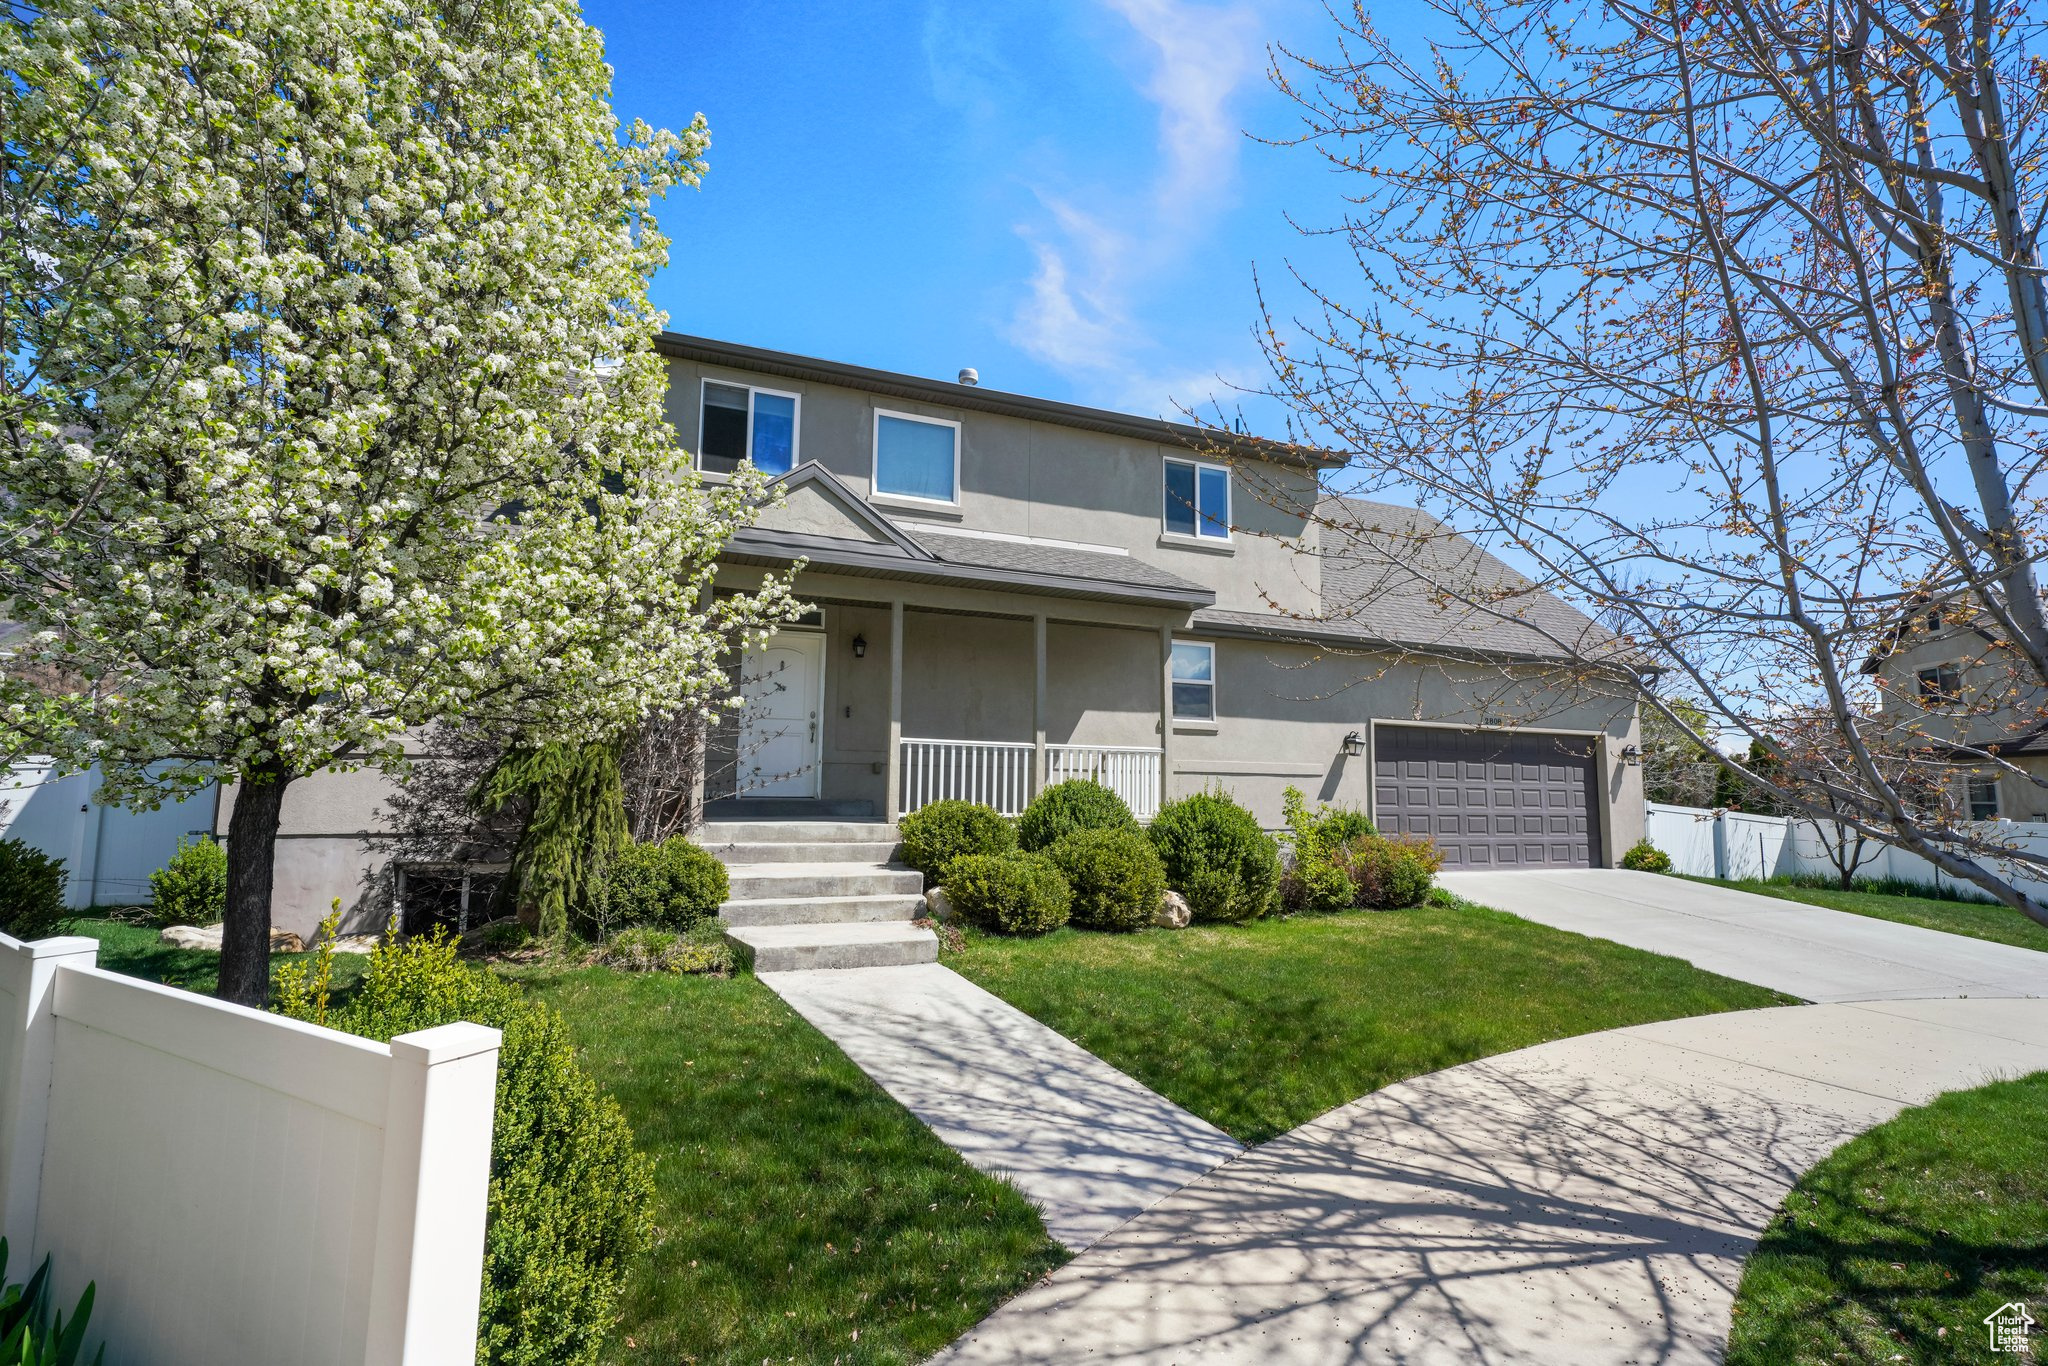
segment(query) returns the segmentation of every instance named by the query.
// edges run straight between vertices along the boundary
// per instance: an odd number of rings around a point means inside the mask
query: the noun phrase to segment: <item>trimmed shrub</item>
[[[724,921],[713,919],[700,922],[687,931],[677,932],[644,925],[619,931],[598,949],[595,960],[607,966],[627,971],[653,971],[675,973],[728,975],[734,967],[735,954],[723,935]]]
[[[1168,885],[1186,897],[1196,921],[1246,921],[1265,914],[1277,900],[1278,843],[1263,831],[1253,815],[1220,790],[1191,795],[1163,806],[1151,825],[1149,835],[1164,864]]]
[[[0,930],[24,941],[47,937],[56,932],[66,915],[62,894],[68,875],[63,861],[49,856],[16,838],[0,839]]]
[[[932,802],[903,817],[899,824],[902,861],[925,875],[928,885],[944,885],[947,866],[959,856],[1000,854],[1015,848],[1018,839],[1013,824],[987,805],[957,800]]]
[[[608,928],[648,926],[679,932],[715,915],[730,891],[726,868],[712,855],[679,835],[658,843],[628,844],[612,859],[603,876],[598,897],[601,923]]]
[[[1018,823],[1018,842],[1025,851],[1040,852],[1073,831],[1083,829],[1136,828],[1137,822],[1125,802],[1106,786],[1088,779],[1071,779],[1046,787],[1029,805]]]
[[[165,867],[150,874],[152,894],[151,921],[159,927],[178,925],[208,926],[219,922],[225,914],[227,859],[223,845],[204,837],[189,842],[181,836],[176,851]]]
[[[965,855],[955,859],[949,868],[947,890],[959,915],[984,929],[1011,934],[1040,934],[1067,923],[1073,894],[1064,876],[1050,860],[1041,855],[1012,853],[997,855]]]
[[[1072,891],[1071,922],[1079,927],[1128,932],[1150,925],[1165,893],[1165,872],[1158,855],[1148,839],[1135,828],[1073,831],[1045,850],[1045,856],[1061,871]]]
[[[1672,867],[1671,857],[1656,846],[1646,837],[1638,841],[1625,852],[1620,862],[1624,869],[1668,874]]]
[[[634,1149],[632,1134],[619,1108],[579,1066],[563,1018],[501,979],[457,961],[455,941],[441,933],[375,949],[357,994],[332,1013],[300,965],[292,965],[279,977],[280,1012],[383,1042],[396,1035],[466,1019],[503,1030],[496,1095],[478,1355],[479,1366],[591,1366],[616,1322],[620,1291],[630,1263],[651,1237],[652,1163]]]
[[[1391,839],[1375,835],[1357,837],[1342,848],[1341,856],[1349,871],[1357,906],[1372,909],[1395,909],[1421,905],[1427,898],[1442,860],[1441,853],[1431,841],[1404,837]]]

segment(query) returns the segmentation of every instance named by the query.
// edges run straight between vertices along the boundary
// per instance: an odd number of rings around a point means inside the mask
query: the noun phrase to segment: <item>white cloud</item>
[[[1200,210],[1227,196],[1234,184],[1241,137],[1232,110],[1233,98],[1260,67],[1256,14],[1247,2],[1203,6],[1179,0],[1101,0],[1142,38],[1149,60],[1139,89],[1158,110],[1157,169],[1137,191],[1099,188],[1087,194],[1096,211],[1079,210],[1070,196],[1034,187],[1050,222],[1020,224],[1016,231],[1030,244],[1035,262],[1028,295],[1017,308],[1012,337],[1025,351],[1074,378],[1085,380],[1116,402],[1173,416],[1172,400],[1196,402],[1219,387],[1212,374],[1193,390],[1166,389],[1164,377],[1141,378],[1136,372],[1157,341],[1131,314],[1129,299],[1146,274],[1170,263],[1212,216]]]

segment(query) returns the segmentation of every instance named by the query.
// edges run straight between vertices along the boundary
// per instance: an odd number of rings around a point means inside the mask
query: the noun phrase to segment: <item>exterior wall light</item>
[[[1361,757],[1365,752],[1365,741],[1358,731],[1352,730],[1342,740],[1342,749],[1344,754],[1351,757]]]
[[[857,633],[852,642],[852,650],[855,658],[864,658],[867,648],[867,643],[863,635]]]
[[[1625,766],[1636,767],[1640,765],[1641,757],[1641,752],[1638,746],[1634,744],[1629,744],[1624,746],[1620,752],[1620,756]]]

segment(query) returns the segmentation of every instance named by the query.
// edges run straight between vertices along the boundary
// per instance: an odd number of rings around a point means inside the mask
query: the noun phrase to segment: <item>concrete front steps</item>
[[[921,874],[888,861],[897,846],[895,827],[870,820],[803,819],[832,813],[798,807],[771,813],[799,818],[712,820],[701,829],[699,842],[726,865],[730,882],[729,900],[721,907],[729,942],[750,960],[756,973],[908,965],[936,961],[936,936],[909,923],[924,912]]]

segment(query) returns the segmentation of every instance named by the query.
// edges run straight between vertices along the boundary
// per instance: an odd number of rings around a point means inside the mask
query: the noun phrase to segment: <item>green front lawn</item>
[[[869,1366],[917,1361],[953,1339],[1011,1295],[1067,1259],[1026,1199],[1012,1186],[976,1172],[751,975],[728,978],[533,968],[507,974],[564,1014],[590,1071],[624,1108],[639,1146],[656,1160],[655,1240],[632,1273],[608,1360],[750,1366],[765,1360]],[[77,921],[66,930],[101,940],[101,966],[203,993],[215,985],[218,954],[163,947],[152,930],[107,921]],[[363,955],[335,955],[336,986],[344,991],[362,976]],[[274,967],[298,955],[274,955]]]
[[[2048,928],[2005,905],[1862,891],[1845,891],[1772,882],[1701,879],[1693,879],[1739,890],[1990,941],[2048,952]]]
[[[656,1160],[656,1241],[630,1279],[610,1360],[657,1363],[894,1363],[915,1361],[944,1345],[1066,1257],[1016,1188],[977,1172],[874,1084],[831,1043],[749,975],[726,979],[581,969],[516,975],[568,1019],[587,1067],[624,1108],[640,1147]]]
[[[1037,939],[1006,939],[973,933],[947,964],[1244,1143],[1261,1143],[1355,1097],[1408,1077],[1559,1037],[1687,1015],[1791,1003],[1792,998],[1696,969],[1686,962],[1556,930],[1489,909],[1461,907],[1349,913],[1118,935],[1062,930]]]
[[[1806,1174],[1787,1197],[1747,1264],[1737,1297],[1727,1359],[1731,1366],[1773,1366],[1787,1362],[1968,1362],[2024,1359],[1991,1355],[1984,1317],[2012,1300],[2026,1303],[2037,1318],[2048,1319],[2048,1079],[2046,1072],[1940,1097],[1850,1141]]]
[[[114,921],[81,918],[67,923],[61,933],[90,937],[100,941],[97,965],[108,970],[208,995],[217,989],[219,954],[211,951],[179,949],[160,943],[157,929]],[[333,960],[333,981],[336,991],[345,991],[360,979],[367,965],[366,955],[337,953]],[[279,966],[311,955],[278,953],[271,956],[273,980]]]

